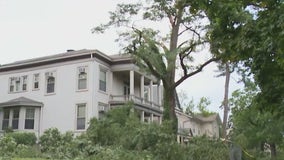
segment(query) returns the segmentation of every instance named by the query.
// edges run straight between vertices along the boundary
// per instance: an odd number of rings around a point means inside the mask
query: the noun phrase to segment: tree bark
[[[228,95],[229,91],[229,87],[230,75],[230,71],[229,64],[228,61],[225,65],[225,90],[223,103],[224,111],[222,127],[222,137],[226,139],[227,139],[227,134],[226,132],[227,124],[229,109]]]
[[[275,143],[270,143],[270,144],[271,158],[274,159],[276,159],[276,147]]]
[[[167,69],[167,75],[163,78],[162,79],[164,87],[164,110],[163,114],[164,120],[170,120],[173,133],[176,134],[177,132],[177,128],[178,124],[177,123],[177,119],[175,111],[176,103],[176,96],[175,94],[176,84],[175,80],[176,64],[177,53],[176,52],[178,40],[178,35],[181,21],[182,13],[183,11],[182,9],[178,10],[177,17],[175,17],[175,21],[171,22],[172,29],[171,30],[170,45],[169,49],[171,53],[166,57],[168,66]]]
[[[171,87],[167,85],[164,85],[164,90],[163,95],[164,93],[163,98],[164,98],[163,103],[164,108],[163,115],[163,120],[167,120],[170,121],[172,130],[172,131],[175,135],[177,132],[177,118],[175,112],[176,101],[175,98],[175,88]]]

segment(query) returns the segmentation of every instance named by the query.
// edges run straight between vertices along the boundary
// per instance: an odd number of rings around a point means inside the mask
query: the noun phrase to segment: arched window
[[[46,92],[49,93],[54,93],[55,91],[55,77],[51,76],[48,76],[47,79],[47,85]]]

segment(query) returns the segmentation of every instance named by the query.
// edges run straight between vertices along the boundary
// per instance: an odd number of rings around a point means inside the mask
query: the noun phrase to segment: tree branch
[[[184,32],[190,30],[191,31],[198,36],[198,39],[202,39],[201,38],[200,32],[199,34],[195,29],[192,29],[192,27],[189,27],[184,24],[183,25],[186,29],[179,34],[180,35]]]
[[[217,58],[212,58],[210,59],[204,63],[194,71],[185,75],[178,80],[175,84],[175,88],[176,87],[182,83],[183,81],[192,76],[202,71],[203,68],[212,62],[216,61],[219,59]]]
[[[168,18],[170,23],[172,27],[175,25],[175,21],[174,23],[175,19],[174,21],[173,16],[167,13]]]
[[[185,76],[186,75],[187,75],[188,70],[187,69],[186,65],[184,63],[184,58],[188,56],[189,56],[189,55],[192,51],[193,50],[191,46],[190,48],[187,49],[187,53],[185,54],[186,51],[184,49],[184,52],[180,52],[179,54],[180,64],[183,70]]]
[[[135,50],[132,54],[139,58],[147,65],[148,69],[150,69],[151,73],[155,76],[159,78],[163,75],[162,74],[158,72],[155,68],[155,67],[149,60],[149,58],[153,58],[148,55],[144,56],[144,54],[140,54],[136,52],[136,46],[134,43],[133,46]],[[147,37],[144,36],[142,31],[134,27],[131,28],[133,29],[136,34],[137,32],[139,39],[138,37],[138,42],[140,46],[140,47],[144,45],[143,43],[142,45],[142,39],[150,45],[151,42],[149,41]],[[160,53],[152,52],[150,53],[158,54]],[[155,43],[158,44],[160,43]],[[152,49],[154,48],[149,48]],[[165,67],[164,65],[163,67]]]

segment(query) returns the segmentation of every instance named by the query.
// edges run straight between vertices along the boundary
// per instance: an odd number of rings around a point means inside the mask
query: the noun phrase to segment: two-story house
[[[222,123],[219,114],[217,113],[206,116],[205,116],[201,114],[193,114],[189,115],[184,113],[180,110],[176,108],[176,113],[178,121],[178,130],[177,141],[181,143],[183,143],[187,141],[192,137],[201,136],[206,136],[213,139],[220,138],[220,130]]]
[[[64,53],[43,57],[20,61],[0,66],[0,132],[10,127],[14,130],[35,132],[39,137],[47,128],[56,127],[62,132],[69,131],[79,132],[87,130],[88,122],[93,116],[99,118],[103,116],[105,112],[113,107],[119,106],[131,101],[134,103],[134,107],[140,114],[141,121],[156,121],[160,124],[163,110],[161,106],[162,93],[159,81],[153,76],[142,72],[129,55],[115,55],[109,56],[97,50],[84,50],[75,51],[71,49]]]

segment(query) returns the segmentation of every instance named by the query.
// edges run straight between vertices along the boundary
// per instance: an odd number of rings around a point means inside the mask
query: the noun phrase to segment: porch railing
[[[162,106],[154,102],[152,102],[146,99],[133,95],[110,95],[110,100],[112,101],[123,102],[132,101],[136,103],[145,105],[150,106],[157,109],[163,110],[163,108],[161,107]]]

